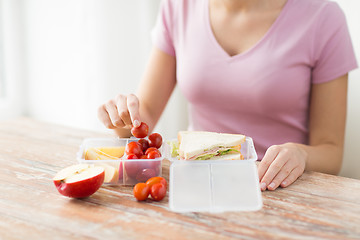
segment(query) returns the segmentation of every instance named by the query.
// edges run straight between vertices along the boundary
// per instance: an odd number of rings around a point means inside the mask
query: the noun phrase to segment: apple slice
[[[104,167],[86,164],[78,164],[76,165],[70,166],[58,172],[53,179],[53,181],[59,193],[65,196],[75,198],[84,198],[89,196],[95,193],[100,187],[103,184],[105,176],[105,171]]]
[[[96,149],[108,155],[118,158],[122,157],[124,155],[125,147],[126,146],[117,146],[115,147],[96,147]]]
[[[101,147],[97,148],[90,148],[85,151],[85,160],[116,160],[118,159],[123,155],[125,147]]]
[[[100,166],[104,168],[105,170],[105,174],[104,183],[115,184],[117,184],[119,179],[119,172],[118,168],[116,168],[108,164],[104,164],[106,163],[102,164],[97,164],[95,165]]]

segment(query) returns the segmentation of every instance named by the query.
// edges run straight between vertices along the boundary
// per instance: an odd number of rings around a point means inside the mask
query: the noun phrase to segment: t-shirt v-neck
[[[213,43],[215,47],[219,49],[219,51],[223,52],[224,57],[232,61],[236,60],[237,58],[241,58],[242,56],[247,54],[252,51],[256,51],[256,48],[260,45],[275,31],[279,21],[280,23],[282,17],[286,11],[286,9],[292,0],[287,0],[275,20],[270,27],[262,37],[253,45],[249,48],[240,53],[234,55],[230,55],[218,41],[216,38],[214,33],[212,29],[210,18],[210,0],[201,0],[205,2],[204,5],[204,23],[206,27],[208,34],[209,38]]]

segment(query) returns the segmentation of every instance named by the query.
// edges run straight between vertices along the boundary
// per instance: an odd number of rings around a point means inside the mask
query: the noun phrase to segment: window
[[[4,70],[4,60],[3,38],[3,20],[0,16],[0,99],[3,99],[5,96],[5,87]],[[2,1],[0,0],[0,13],[4,12],[3,11]],[[2,14],[1,15],[2,17]]]
[[[24,85],[24,73],[26,69],[24,67],[24,58],[23,37],[21,34],[21,24],[23,24],[22,18],[22,1],[0,0],[0,120],[14,118],[22,114],[23,114],[23,105],[27,102],[23,99],[24,93],[23,94]]]

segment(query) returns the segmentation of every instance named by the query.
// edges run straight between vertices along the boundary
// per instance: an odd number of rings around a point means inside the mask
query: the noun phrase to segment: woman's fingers
[[[100,120],[107,128],[112,129],[116,128],[112,123],[111,118],[110,120],[109,114],[106,109],[106,105],[104,104],[102,105],[98,108],[98,117]]]
[[[135,127],[139,127],[141,123],[139,111],[139,101],[137,97],[133,94],[131,94],[127,96],[127,108],[130,115],[131,121]]]
[[[127,106],[127,97],[125,96],[120,94],[115,98],[116,102],[117,114],[121,120],[122,124],[117,127],[124,127],[131,128],[132,125],[130,115]]]
[[[290,185],[298,179],[296,178],[299,178],[303,172],[304,171],[300,168],[302,167],[295,167],[297,168],[293,169],[291,173],[281,182],[280,186],[282,187],[286,187]]]
[[[270,190],[275,190],[278,186],[287,187],[297,179],[304,172],[306,161],[307,155],[306,151],[296,144],[291,143],[287,143],[282,145],[275,145],[269,148],[265,155],[263,159],[258,166],[258,170],[261,190],[264,191],[266,188]]]
[[[137,97],[133,94],[127,96],[120,94],[113,99],[109,101],[105,104],[101,105],[98,110],[98,116],[100,120],[106,127],[111,129],[118,128],[130,128],[133,126],[138,127],[141,123],[139,111],[139,101]]]
[[[280,151],[278,155],[276,157],[272,162],[261,180],[261,184],[260,185],[262,190],[265,190],[272,182],[272,181],[275,177],[282,169],[283,167],[289,159],[287,153],[283,151]],[[273,183],[271,187],[274,185]]]
[[[279,186],[291,173],[296,167],[296,163],[293,161],[287,161],[286,163],[278,173],[273,179],[267,187],[268,190],[274,190],[279,187]]]
[[[112,124],[115,127],[124,127],[124,123],[120,117],[118,113],[118,111],[114,101],[112,100],[110,100],[105,106]]]
[[[270,147],[269,147],[266,152],[263,158],[258,167],[258,173],[260,181],[261,181],[264,175],[268,169],[270,165],[274,160],[280,151],[280,150],[279,146],[274,145]]]

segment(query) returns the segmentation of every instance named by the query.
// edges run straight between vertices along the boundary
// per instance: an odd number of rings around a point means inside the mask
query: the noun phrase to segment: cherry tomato
[[[151,169],[153,169],[155,172],[155,176],[159,176],[161,172],[161,162],[160,160],[156,160],[148,159],[147,161],[143,161],[144,168]]]
[[[147,159],[147,155],[143,155],[139,158],[142,159]]]
[[[150,191],[150,186],[144,183],[138,183],[134,186],[133,191],[134,197],[139,201],[143,201],[147,199]]]
[[[150,152],[152,151],[156,151],[160,153],[160,152],[157,148],[152,147],[148,148],[145,152],[145,156],[146,155]]]
[[[139,159],[137,155],[133,154],[130,154],[126,156],[126,159]]]
[[[141,138],[143,139],[139,139],[138,141],[142,148],[142,151],[145,152],[149,147],[149,141],[145,139]]]
[[[167,187],[167,183],[165,179],[165,178],[159,176],[157,177],[153,177],[147,180],[146,183],[147,184],[151,187],[155,184],[158,183],[162,183],[165,187],[166,189]]]
[[[155,170],[153,169],[143,169],[137,173],[136,180],[139,182],[145,182],[149,179],[155,176],[156,176]]]
[[[126,145],[125,152],[127,155],[134,154],[139,158],[143,155],[143,153],[141,145],[137,142],[131,142]]]
[[[141,167],[139,163],[140,162],[134,161],[124,161],[124,168],[126,172],[127,176],[129,176],[131,178],[136,178],[137,173],[139,172]],[[134,154],[130,154],[126,156],[126,159],[138,159],[138,156]]]
[[[151,147],[160,148],[162,144],[162,136],[158,133],[154,133],[150,134],[148,138],[149,140],[149,146]]]
[[[148,134],[149,128],[147,124],[143,122],[142,122],[139,127],[132,127],[131,131],[132,135],[136,137],[137,138],[143,138],[147,136]]]
[[[150,151],[147,155],[147,159],[153,159],[161,157],[161,153],[158,151],[153,150],[155,151]]]
[[[160,183],[155,183],[150,189],[150,193],[152,198],[156,201],[160,201],[165,197],[166,193],[166,188],[164,184]]]
[[[141,163],[135,160],[136,161],[127,161],[124,163],[124,167],[127,176],[135,180],[138,173],[142,168]]]

